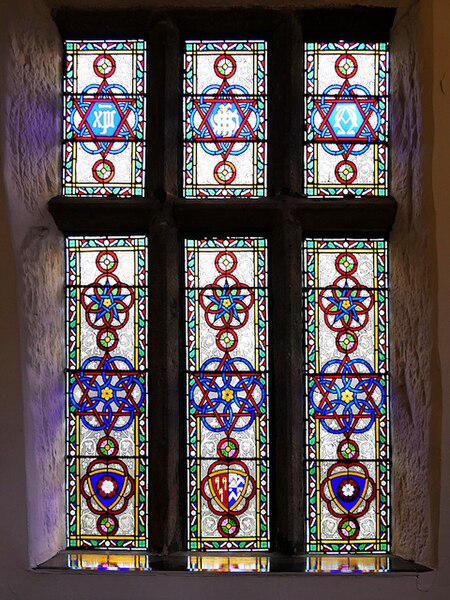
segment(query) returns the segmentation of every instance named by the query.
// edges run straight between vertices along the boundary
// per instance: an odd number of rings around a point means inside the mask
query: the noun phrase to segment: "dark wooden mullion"
[[[365,232],[369,235],[387,234],[392,229],[398,204],[392,197],[378,197],[327,199],[310,199],[303,196],[293,196],[281,194],[275,197],[252,200],[226,200],[219,199],[195,200],[175,199],[173,205],[173,217],[177,225],[197,231],[225,229],[230,228],[235,230],[240,228],[257,229],[271,229],[275,219],[294,220],[303,231],[310,234],[319,235],[323,232],[344,234],[348,232]]]
[[[178,143],[181,111],[179,105],[180,67],[178,31],[170,19],[166,18],[157,22],[149,33],[148,77],[148,97],[147,160],[148,183],[147,188],[160,203],[168,204],[170,196],[177,194],[178,188],[177,184],[179,167],[178,156]]]
[[[282,20],[274,29],[271,43],[269,47],[269,98],[268,125],[269,193],[277,198],[280,194],[291,194],[296,195],[301,193],[303,177],[302,170],[302,147],[303,117],[302,95],[303,75],[303,57],[300,27],[292,12],[287,12]]]
[[[121,10],[82,10],[70,8],[60,8],[52,10],[52,16],[63,39],[73,40],[78,39],[92,40],[113,39],[129,39],[146,38],[152,22],[159,19],[159,12],[135,9]]]
[[[299,20],[302,24],[305,40],[309,42],[336,42],[344,39],[350,42],[386,42],[389,38],[390,31],[396,14],[396,7],[379,7],[349,6],[344,8],[324,9],[311,8],[299,11]]]
[[[276,222],[269,247],[269,256],[271,289],[269,311],[271,319],[269,325],[269,338],[271,346],[270,428],[271,476],[271,549],[289,554],[304,552],[304,515],[305,497],[303,463],[304,453],[302,368],[303,362],[303,336],[301,311],[300,231],[292,219],[285,215]]]
[[[284,18],[282,10],[266,8],[232,8],[203,9],[201,8],[177,9],[172,10],[168,13],[179,30],[181,38],[193,40],[213,40],[228,39],[232,40],[267,39],[271,37],[274,30]]]
[[[106,198],[56,196],[48,204],[48,209],[60,230],[66,234],[93,235],[118,234],[147,234],[149,223],[154,219],[156,198],[151,199],[138,197],[120,198],[104,197]]]
[[[180,409],[180,398],[183,383],[179,377],[179,356],[180,332],[178,315],[181,308],[179,300],[179,259],[177,230],[163,219],[150,226],[149,242],[150,267],[149,272],[150,290],[149,337],[150,391],[149,402],[149,417],[151,478],[149,487],[150,521],[149,529],[150,533],[151,550],[157,552],[177,551],[183,549],[182,521],[183,515],[180,509],[184,504],[181,492],[182,486],[180,480],[180,464],[184,462],[184,456],[180,456],[180,437],[184,430],[184,423]]]
[[[164,16],[157,20],[149,33],[148,86],[147,170],[148,174],[147,189],[152,195],[149,232],[149,253],[150,305],[149,322],[150,402],[149,434],[151,479],[149,485],[149,514],[150,550],[165,553],[184,549],[180,507],[183,503],[180,468],[183,458],[180,454],[180,437],[183,430],[179,405],[180,400],[179,355],[178,351],[180,335],[178,316],[181,309],[179,303],[179,259],[177,243],[177,232],[173,225],[171,205],[167,192],[177,193],[177,153],[178,87],[177,74],[178,46],[177,31],[169,20]]]
[[[324,235],[342,237],[346,235],[353,236],[361,235],[387,237],[394,223],[397,207],[397,203],[393,197],[356,197],[358,198],[322,199],[315,199],[299,198],[292,209],[294,216],[305,235],[319,236]]]

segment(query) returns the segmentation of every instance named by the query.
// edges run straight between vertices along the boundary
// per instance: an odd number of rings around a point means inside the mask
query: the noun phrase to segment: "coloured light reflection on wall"
[[[385,553],[389,551],[389,439],[387,305],[387,243],[382,240],[337,240],[307,239],[304,248],[304,299],[306,339],[306,372],[307,511],[307,551],[327,553]]]
[[[384,43],[357,43],[340,42],[336,43],[307,43],[305,49],[306,78],[305,117],[305,194],[312,196],[385,196],[388,192],[388,86],[389,62],[388,45]]]
[[[267,241],[260,238],[186,240],[187,350],[188,470],[188,549],[193,550],[268,550],[268,500],[267,297]]]
[[[63,194],[71,196],[117,196],[144,195],[145,80],[146,46],[143,40],[101,41],[66,41],[65,46],[66,69],[64,80],[64,137],[63,160]]]
[[[146,356],[147,328],[147,242],[145,236],[129,237],[68,237],[67,242],[67,399],[68,431],[67,447],[68,547],[112,548],[145,548],[147,544],[147,360]]]
[[[187,41],[185,45],[184,66],[184,196],[193,198],[222,197],[257,197],[265,195],[267,154],[266,131],[267,100],[266,93],[266,42],[262,41]]]

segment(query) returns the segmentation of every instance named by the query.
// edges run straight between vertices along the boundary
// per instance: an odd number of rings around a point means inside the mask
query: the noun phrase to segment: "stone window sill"
[[[75,572],[98,571],[140,573],[138,574],[161,572],[184,573],[220,574],[309,575],[323,574],[328,575],[418,575],[432,571],[430,568],[394,555],[385,555],[381,556],[371,555],[351,556],[317,555],[287,556],[275,553],[176,553],[168,555],[159,555],[134,551],[105,553],[96,551],[62,551],[36,568],[34,572],[71,571]]]

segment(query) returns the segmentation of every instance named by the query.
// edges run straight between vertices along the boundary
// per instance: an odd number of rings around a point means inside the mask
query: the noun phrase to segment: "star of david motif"
[[[111,315],[117,320],[119,320],[119,315],[118,308],[123,312],[124,302],[120,302],[125,299],[125,295],[117,293],[117,288],[112,288],[108,282],[103,290],[99,295],[98,293],[89,295],[93,304],[97,303],[97,310],[95,316],[95,322],[106,317],[106,321],[111,321]]]
[[[70,389],[70,401],[81,421],[89,429],[95,431],[104,431],[105,435],[109,435],[113,431],[123,431],[132,425],[136,415],[140,413],[140,409],[145,399],[145,391],[138,377],[138,373],[132,370],[132,365],[125,359],[120,357],[99,359],[95,357],[86,360],[80,371],[74,375],[74,380]],[[118,370],[123,366],[128,367],[129,371]]]
[[[257,110],[257,99],[251,97],[245,89],[240,86],[228,85],[227,79],[224,79],[220,86],[214,85],[208,86],[199,98],[194,100],[194,110],[191,117],[191,122],[194,132],[194,139],[199,142],[207,153],[213,155],[221,155],[224,161],[231,155],[240,154],[247,149],[250,142],[257,140],[257,131],[259,124],[259,118]]]
[[[191,386],[190,397],[190,402],[196,413],[196,417],[200,417],[205,427],[211,431],[220,432],[226,432],[228,436],[232,431],[244,431],[252,425],[256,417],[261,415],[261,410],[266,396],[264,386],[260,380],[260,374],[256,373],[250,363],[242,358],[227,359],[212,358],[205,361],[199,373],[194,375],[195,383]]]
[[[324,366],[320,375],[314,377],[314,382],[309,392],[309,402],[315,412],[315,416],[329,433],[350,435],[354,433],[363,433],[371,428],[376,419],[381,418],[381,410],[386,400],[386,392],[379,376],[375,375],[367,362],[360,359],[345,359],[341,362],[334,360],[330,361]]]
[[[70,118],[70,123],[75,135],[75,140],[81,143],[84,150],[91,154],[101,154],[104,158],[109,154],[117,154],[123,152],[130,141],[135,139],[138,125],[138,113],[135,105],[136,101],[123,86],[116,84],[108,84],[106,79],[99,85],[93,84],[86,87],[80,96],[74,99],[74,106]]]
[[[321,96],[314,101],[314,107],[311,114],[310,122],[314,135],[314,141],[323,143],[325,151],[332,155],[341,154],[345,160],[352,154],[361,154],[365,152],[371,143],[377,140],[381,124],[380,112],[377,107],[376,99],[370,96],[368,90],[361,85],[351,85],[346,79],[341,87],[334,85],[327,88]],[[332,149],[326,144],[336,146],[337,150]]]

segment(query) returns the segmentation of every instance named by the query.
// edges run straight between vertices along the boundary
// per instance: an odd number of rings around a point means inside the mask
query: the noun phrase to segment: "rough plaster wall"
[[[398,202],[398,212],[391,240],[391,338],[393,442],[394,536],[394,551],[406,557],[428,564],[434,564],[436,548],[431,515],[432,471],[437,465],[431,465],[429,456],[431,419],[439,396],[433,393],[432,381],[433,361],[433,328],[435,316],[435,307],[432,299],[432,237],[434,233],[425,205],[429,202],[421,173],[423,134],[423,124],[421,114],[421,100],[419,52],[419,1],[406,2],[397,18],[392,37],[392,86],[391,121],[393,193]]]
[[[446,0],[435,0],[434,5],[435,14],[439,11],[433,28],[433,47],[434,51],[433,72],[434,77],[430,87],[433,91],[432,98],[433,103],[432,124],[435,133],[432,147],[431,176],[436,215],[436,240],[439,283],[437,293],[439,317],[439,350],[442,367],[442,417],[438,425],[442,435],[441,485],[434,488],[440,493],[439,532],[439,564],[441,568],[436,581],[446,598],[450,598],[450,576],[449,572],[450,558],[450,445],[449,437],[450,427],[450,313],[449,309],[450,287],[450,211],[448,177],[449,173],[450,105],[450,54],[449,41],[450,3]]]
[[[58,190],[59,121],[58,36],[47,9],[41,1],[25,0],[8,6],[9,37],[8,42],[9,58],[5,117],[6,137],[6,179],[13,243],[15,247],[19,285],[19,313],[21,320],[22,374],[24,401],[28,499],[29,548],[32,565],[64,546],[64,448],[62,367],[62,241],[46,209],[47,202]]]

